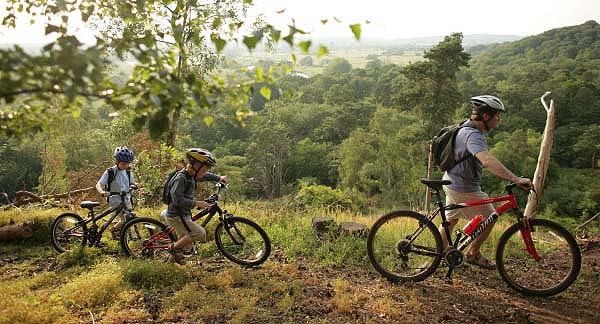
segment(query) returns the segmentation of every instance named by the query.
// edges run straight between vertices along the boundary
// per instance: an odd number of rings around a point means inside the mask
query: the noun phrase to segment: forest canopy
[[[516,41],[475,48],[473,52],[463,46],[461,32],[448,35],[441,42],[424,52],[422,60],[404,65],[386,63],[373,54],[364,66],[353,66],[347,58],[330,57],[320,74],[307,75],[303,69],[324,63],[317,56],[328,54],[314,47],[305,53],[311,60],[273,62],[262,61],[234,76],[220,75],[218,82],[251,76],[255,82],[248,85],[246,102],[224,92],[204,90],[205,97],[193,97],[197,105],[210,107],[210,114],[200,114],[190,111],[186,102],[167,103],[171,97],[190,98],[178,92],[183,88],[193,93],[195,81],[204,80],[198,86],[211,88],[208,72],[189,69],[181,76],[150,66],[134,70],[131,80],[120,80],[108,72],[115,67],[103,59],[86,65],[86,80],[101,76],[114,83],[134,81],[129,94],[140,99],[120,102],[127,108],[120,109],[103,98],[79,100],[76,93],[63,93],[61,99],[70,100],[71,112],[54,119],[49,112],[56,97],[49,93],[39,96],[33,94],[19,97],[0,88],[0,118],[5,129],[0,137],[0,191],[10,194],[22,189],[43,192],[58,192],[94,184],[103,168],[111,164],[111,151],[116,146],[127,145],[136,152],[135,168],[138,181],[149,187],[147,203],[157,203],[162,179],[174,167],[167,157],[175,156],[186,147],[201,146],[213,151],[219,160],[218,173],[226,174],[237,183],[235,194],[248,199],[273,199],[302,193],[303,201],[336,203],[344,208],[423,207],[424,189],[417,179],[426,175],[429,140],[439,128],[468,117],[468,97],[491,93],[502,99],[508,110],[499,129],[489,134],[490,151],[514,171],[525,176],[533,176],[546,116],[538,98],[550,90],[557,107],[558,121],[550,168],[541,207],[544,212],[559,216],[579,217],[598,212],[600,208],[600,185],[597,180],[600,147],[600,26],[593,20],[581,25],[556,29]],[[36,115],[21,114],[19,122],[39,131],[19,134],[9,115],[12,109],[45,100],[49,105],[42,115],[47,124],[44,129],[36,129]],[[154,136],[155,127],[167,127],[162,123],[152,124],[152,118],[178,110],[181,114],[175,136]],[[23,53],[0,50],[0,79],[4,85],[16,66],[9,62]],[[499,194],[505,184],[487,173],[484,177],[484,190]],[[144,58],[144,51],[137,51],[138,59],[167,66],[172,58],[166,53]],[[227,60],[214,52],[216,69]],[[190,53],[198,60],[207,58],[207,53]],[[288,72],[276,77],[274,65]],[[53,73],[51,66],[45,73],[41,78]],[[144,112],[138,107],[155,107]],[[71,47],[57,43],[65,51]],[[115,110],[123,113],[114,119]],[[68,73],[56,76],[68,79]]]

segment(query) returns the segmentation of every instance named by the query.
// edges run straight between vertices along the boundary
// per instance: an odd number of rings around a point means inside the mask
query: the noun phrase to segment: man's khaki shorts
[[[447,211],[446,212],[447,219],[455,219],[459,218],[464,219],[471,219],[480,213],[483,217],[483,220],[487,219],[495,210],[493,204],[484,204],[484,205],[469,207]],[[457,204],[469,201],[488,199],[490,197],[484,192],[459,192],[445,187],[444,190],[446,197],[446,205],[451,204]]]

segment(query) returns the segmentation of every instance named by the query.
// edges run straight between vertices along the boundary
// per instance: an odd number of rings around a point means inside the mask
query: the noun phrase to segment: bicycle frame
[[[108,209],[95,216],[94,214],[93,207],[89,209],[88,215],[89,219],[83,221],[82,223],[87,225],[87,224],[91,223],[94,225],[86,230],[89,232],[82,235],[91,236],[87,243],[91,245],[96,243],[98,237],[97,235],[98,233],[100,238],[106,230],[112,223],[117,216],[122,213],[126,210],[126,206],[125,199],[128,192],[123,192],[118,194],[121,196],[121,203],[114,207]],[[114,213],[101,227],[97,228],[96,222],[111,213]]]
[[[218,192],[206,200],[210,200],[212,197],[214,202],[212,206],[208,208],[202,210],[196,214],[191,217],[192,221],[195,222],[203,217],[207,216],[200,225],[204,228],[206,228],[206,225],[211,221],[215,214],[219,214],[219,221],[223,222],[223,214],[227,214],[227,211],[222,210],[218,204],[218,196],[223,185],[218,184]],[[148,241],[144,243],[144,248],[157,249],[164,249],[168,248],[168,244],[162,244],[162,240],[167,237],[176,230],[172,226],[168,226],[166,231],[157,233],[151,236],[151,237]],[[216,199],[214,199],[214,195],[216,195]]]
[[[462,251],[474,240],[489,226],[494,223],[500,216],[510,209],[517,217],[517,221],[522,222],[525,226],[520,231],[528,253],[538,262],[541,258],[536,251],[531,236],[532,229],[527,219],[520,210],[512,189],[516,187],[516,184],[511,184],[505,187],[507,193],[506,195],[480,200],[470,201],[457,204],[452,204],[444,206],[441,201],[439,191],[434,191],[433,194],[437,196],[437,203],[438,207],[427,218],[429,223],[439,214],[441,214],[443,229],[448,241],[449,246]],[[475,228],[471,234],[464,237],[461,236],[466,234],[459,230],[456,239],[453,244],[450,229],[450,224],[447,220],[445,213],[446,210],[452,210],[483,205],[491,203],[504,202],[505,203],[495,208],[495,211]]]

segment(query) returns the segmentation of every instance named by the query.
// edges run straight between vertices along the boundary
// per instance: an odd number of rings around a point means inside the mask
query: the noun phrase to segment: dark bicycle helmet
[[[505,112],[506,110],[502,101],[498,98],[494,96],[488,95],[482,95],[476,96],[471,98],[470,101],[477,110],[479,112],[485,113],[489,113],[493,111],[498,111]]]
[[[131,163],[134,159],[134,152],[126,147],[117,147],[114,152],[114,156],[116,161],[121,162]]]
[[[207,150],[200,148],[191,148],[186,151],[186,156],[190,162],[197,162],[209,164],[209,165],[214,166],[217,164],[216,161],[213,156],[212,153]]]

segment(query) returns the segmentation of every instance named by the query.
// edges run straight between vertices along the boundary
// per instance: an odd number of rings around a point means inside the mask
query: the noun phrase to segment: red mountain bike
[[[226,191],[227,187],[226,183],[215,183],[218,191],[205,200],[212,205],[192,216],[192,220],[196,221],[204,218],[200,225],[205,228],[216,214],[218,222],[215,228],[214,237],[217,248],[224,256],[233,262],[245,266],[257,266],[266,261],[271,251],[271,242],[265,231],[256,223],[246,218],[236,216],[219,206],[219,196],[222,191]],[[153,218],[135,218],[124,225],[121,231],[121,246],[125,254],[134,258],[151,259],[161,259],[166,260],[168,255],[168,245],[177,241],[175,229]]]
[[[507,195],[481,200],[443,206],[440,193],[442,186],[452,184],[447,180],[438,180],[420,179],[423,183],[432,189],[432,195],[436,200],[437,207],[428,217],[413,211],[394,211],[383,216],[374,223],[368,237],[367,250],[370,261],[377,271],[392,282],[407,281],[421,281],[431,275],[438,267],[443,258],[448,266],[446,281],[451,283],[451,275],[454,268],[462,264],[464,260],[464,251],[475,238],[501,215],[510,209],[516,216],[516,223],[509,227],[500,237],[496,251],[497,268],[503,280],[511,287],[526,295],[547,296],[557,294],[568,288],[577,278],[581,265],[581,252],[575,239],[564,227],[549,220],[525,217],[519,209],[513,191],[517,184],[506,185]],[[496,208],[496,212],[482,222],[469,234],[457,229],[455,240],[452,240],[445,211],[497,202],[506,202]],[[433,221],[437,214],[441,215],[442,224],[449,239],[449,247],[444,250],[441,236]]]

